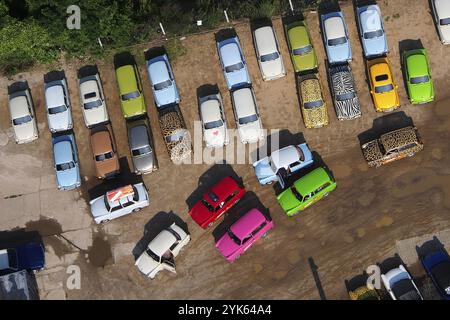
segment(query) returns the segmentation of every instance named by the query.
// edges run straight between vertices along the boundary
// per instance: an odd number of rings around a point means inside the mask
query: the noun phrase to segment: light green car
[[[319,167],[299,179],[290,187],[277,196],[277,199],[282,208],[288,216],[292,216],[301,211],[302,211],[314,203],[325,197],[338,186],[337,184],[329,173],[324,168]]]
[[[146,113],[146,107],[144,99],[142,92],[142,88],[140,83],[138,71],[135,65],[126,65],[120,67],[116,69],[116,78],[118,83],[120,95],[121,108],[124,118],[130,118],[142,115]]]
[[[311,41],[307,25],[305,21],[297,21],[285,25],[285,32],[287,36],[287,41],[289,48],[291,59],[296,73],[297,72],[302,72],[311,70],[317,68],[318,63],[316,53]]]
[[[410,100],[412,104],[420,104],[432,102],[435,96],[434,87],[431,75],[428,56],[425,49],[415,49],[413,50],[405,51],[403,54],[403,63],[405,70],[405,75],[407,84],[407,88]]]

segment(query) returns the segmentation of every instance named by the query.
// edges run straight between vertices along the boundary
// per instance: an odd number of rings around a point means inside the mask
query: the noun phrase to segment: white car
[[[70,101],[67,85],[65,78],[62,78],[45,83],[45,90],[46,108],[49,128],[52,133],[69,130],[73,128],[73,124],[71,112]]]
[[[253,90],[249,87],[245,87],[231,92],[231,95],[236,124],[240,139],[243,144],[256,142],[265,138],[264,130],[263,130],[258,108]]]
[[[8,96],[10,117],[15,138],[16,143],[21,144],[30,142],[36,140],[38,137],[38,130],[35,117],[35,113],[30,91],[26,82],[18,82],[8,87]],[[14,89],[15,86],[18,89]]]
[[[79,79],[79,88],[81,107],[83,112],[83,116],[85,124],[88,128],[92,127],[94,125],[102,123],[109,121],[109,117],[107,112],[106,103],[100,78],[98,74],[94,74]]]
[[[190,240],[190,235],[188,234],[180,227],[174,223],[169,227],[161,231],[148,245],[146,250],[142,253],[136,261],[135,264],[141,272],[152,280],[160,270],[167,270],[176,274],[174,258],[178,255],[182,248],[188,244]]]
[[[450,1],[446,0],[431,0],[433,15],[436,23],[439,34],[440,39],[443,44],[450,44]]]
[[[254,30],[253,38],[259,65],[262,75],[264,81],[277,79],[285,76],[286,72],[280,50],[279,51],[278,43],[274,29],[270,26],[264,26]]]
[[[97,224],[109,222],[110,220],[115,219],[133,212],[138,212],[143,208],[149,206],[149,198],[148,191],[143,183],[139,183],[134,185],[129,185],[109,191],[105,194],[90,201],[91,212],[95,221]]]
[[[203,131],[204,140],[208,148],[219,148],[229,144],[229,135],[225,116],[223,108],[223,102],[220,93],[200,97],[199,98],[199,108]]]
[[[401,263],[400,266],[397,268],[392,269],[386,273],[381,275],[382,281],[384,286],[390,295],[393,300],[424,300],[421,294],[409,273]]]

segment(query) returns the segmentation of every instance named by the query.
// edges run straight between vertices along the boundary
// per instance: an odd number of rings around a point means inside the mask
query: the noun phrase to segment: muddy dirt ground
[[[77,70],[87,62],[72,61],[62,65],[69,83],[83,182],[82,188],[69,192],[58,192],[54,180],[50,135],[44,110],[43,75],[50,69],[39,67],[10,79],[0,78],[1,91],[0,144],[0,227],[0,239],[10,238],[23,229],[39,231],[46,245],[47,267],[37,278],[42,298],[95,299],[239,299],[320,299],[347,299],[344,281],[358,274],[368,266],[394,254],[396,241],[426,234],[430,234],[450,228],[450,124],[449,65],[450,47],[443,47],[440,43],[430,14],[427,0],[386,0],[378,2],[384,15],[395,79],[398,83],[402,106],[398,115],[374,124],[383,126],[404,121],[409,117],[419,129],[425,143],[425,150],[413,158],[403,160],[379,169],[369,169],[361,156],[358,135],[372,127],[375,119],[383,115],[375,113],[365,78],[364,63],[352,6],[348,4],[342,6],[349,29],[354,58],[352,66],[362,107],[363,117],[349,122],[339,122],[335,115],[326,80],[325,57],[317,13],[306,13],[320,64],[320,71],[331,121],[329,127],[313,130],[305,129],[301,116],[294,75],[280,19],[273,20],[288,74],[285,78],[270,82],[263,82],[256,61],[249,24],[240,24],[236,26],[247,60],[264,126],[268,129],[285,129],[295,136],[301,133],[312,149],[318,153],[336,177],[339,186],[331,195],[295,217],[288,218],[277,204],[273,187],[259,185],[251,165],[174,165],[170,163],[161,135],[142,55],[144,48],[136,51],[160,167],[158,172],[145,176],[144,180],[150,191],[151,203],[147,209],[101,226],[94,225],[88,207],[89,193],[100,183],[95,177],[89,142],[89,131],[85,128],[79,104],[76,76]],[[250,192],[249,198],[235,211],[243,210],[257,201],[269,210],[276,226],[264,241],[260,241],[234,264],[227,263],[214,248],[214,228],[207,231],[200,229],[188,216],[188,203],[196,193],[229,172],[240,176]],[[198,116],[197,89],[204,84],[217,84],[223,95],[229,127],[234,128],[232,107],[216,52],[213,32],[183,39],[187,53],[172,63],[182,99],[181,106],[188,128],[192,131]],[[134,257],[148,242],[154,232],[174,219],[184,220],[193,240],[177,258],[177,275],[162,271],[153,282],[141,276],[134,264]],[[413,106],[408,103],[400,65],[400,50],[408,40],[420,40],[429,53],[436,92],[436,104]],[[40,132],[39,140],[31,144],[19,146],[14,143],[8,120],[6,86],[18,79],[28,79],[35,103]],[[110,116],[123,166],[131,165],[124,121],[120,109],[112,59],[97,62],[103,81]],[[75,264],[81,267],[81,290],[69,290],[66,286],[66,266]],[[319,285],[324,293],[319,295]]]

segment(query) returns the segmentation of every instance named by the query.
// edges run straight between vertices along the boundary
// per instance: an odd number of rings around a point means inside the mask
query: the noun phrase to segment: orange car
[[[387,112],[392,111],[400,107],[400,101],[398,93],[398,87],[394,81],[392,70],[389,60],[385,57],[378,58],[366,61],[366,66],[368,71],[370,87],[370,91],[374,102],[375,108],[377,112]]]
[[[120,171],[120,167],[118,159],[117,150],[114,138],[111,127],[109,124],[94,127],[91,131],[91,139],[90,137],[91,146],[94,158],[96,175],[99,179],[108,178],[117,175]]]

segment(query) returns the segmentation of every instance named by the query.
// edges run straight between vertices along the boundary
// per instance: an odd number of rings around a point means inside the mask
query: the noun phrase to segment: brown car
[[[361,146],[364,157],[371,167],[377,167],[408,156],[411,157],[423,149],[423,144],[416,128],[412,126],[409,126],[404,128],[392,131],[384,134],[379,138],[364,144]]]
[[[120,168],[116,149],[117,151],[116,145],[110,124],[97,126],[91,130],[91,146],[94,158],[96,176],[101,179],[111,177],[116,175],[120,172]]]

